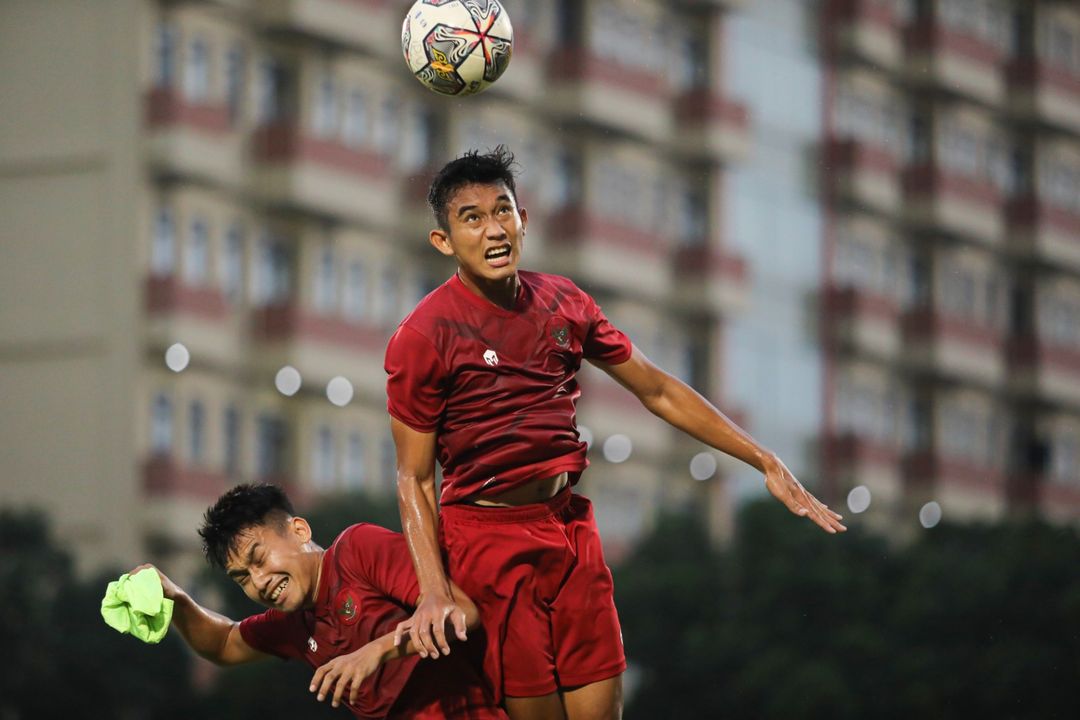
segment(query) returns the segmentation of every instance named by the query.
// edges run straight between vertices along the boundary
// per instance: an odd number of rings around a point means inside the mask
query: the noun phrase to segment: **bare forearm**
[[[422,480],[413,476],[399,474],[398,485],[398,497],[403,529],[415,567],[421,595],[442,594],[449,597],[451,593],[450,584],[443,565],[438,543],[438,516],[434,488],[434,478]]]
[[[748,464],[760,471],[764,471],[764,459],[770,453],[759,445],[753,438],[691,387],[674,377],[668,375],[660,385],[655,394],[641,398],[646,407],[657,416],[700,441]]]
[[[191,648],[202,657],[218,664],[228,664],[225,652],[229,635],[235,624],[231,619],[203,607],[196,602],[188,594],[184,593],[175,597],[172,625],[177,629]]]

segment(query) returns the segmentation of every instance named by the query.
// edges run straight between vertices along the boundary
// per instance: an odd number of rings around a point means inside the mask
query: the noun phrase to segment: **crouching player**
[[[394,636],[398,624],[408,619],[420,592],[404,536],[374,525],[358,524],[345,529],[325,551],[313,541],[309,523],[296,515],[284,491],[272,485],[238,485],[223,495],[206,513],[200,533],[208,561],[237,582],[249,598],[271,609],[236,622],[201,606],[159,570],[165,596],[174,600],[173,624],[196,653],[222,666],[276,657],[301,659],[316,669],[309,689],[322,701],[328,699],[336,707],[343,703],[359,718],[455,718],[488,720],[505,718],[469,657],[470,643],[446,658],[421,660],[410,643],[395,647]],[[454,597],[462,613],[453,619],[455,627],[476,628],[479,624],[475,605],[454,585]]]

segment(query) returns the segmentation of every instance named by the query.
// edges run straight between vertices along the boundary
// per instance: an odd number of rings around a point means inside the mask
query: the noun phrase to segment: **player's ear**
[[[519,206],[518,211],[521,222],[523,235],[526,228],[528,221],[528,215],[527,210],[524,206]]]
[[[449,239],[449,234],[444,230],[436,228],[430,231],[429,236],[429,241],[435,249],[445,256],[450,257],[454,255],[454,251]]]
[[[312,540],[312,531],[310,525],[304,518],[298,517],[292,517],[289,522],[289,531],[303,544]]]

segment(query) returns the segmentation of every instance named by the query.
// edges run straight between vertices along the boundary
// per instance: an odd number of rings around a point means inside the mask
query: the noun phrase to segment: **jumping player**
[[[528,222],[526,208],[518,207],[512,155],[502,146],[487,154],[471,152],[447,164],[433,180],[428,197],[438,226],[428,236],[436,251],[457,261],[457,273],[419,303],[391,337],[386,354],[388,406],[398,459],[398,492],[404,531],[416,567],[422,599],[406,627],[421,655],[436,657],[449,650],[444,627],[448,618],[461,628],[462,607],[453,598],[451,577],[475,600],[488,635],[485,669],[512,718],[620,718],[623,674],[626,665],[611,583],[589,501],[570,490],[587,465],[585,444],[579,440],[575,423],[576,375],[583,357],[610,374],[656,415],[699,440],[762,471],[767,489],[791,510],[831,533],[845,530],[839,516],[809,494],[781,462],[686,384],[654,366],[604,315],[594,300],[566,278],[518,269]],[[436,459],[444,472],[438,505],[435,484]]]
[[[158,570],[165,596],[174,600],[173,624],[195,652],[219,665],[233,665],[274,657],[301,659],[316,669],[310,688],[320,702],[329,698],[334,708],[344,703],[357,718],[451,718],[497,720],[507,716],[492,703],[492,695],[465,646],[442,662],[421,661],[410,643],[394,644],[394,632],[418,600],[418,586],[403,536],[372,524],[349,526],[326,551],[313,542],[309,523],[296,515],[284,491],[273,485],[238,485],[223,495],[207,512],[200,532],[208,561],[235,580],[250,599],[271,609],[237,622],[205,608]],[[460,639],[479,625],[475,605],[457,586],[450,586],[458,614],[453,618]]]

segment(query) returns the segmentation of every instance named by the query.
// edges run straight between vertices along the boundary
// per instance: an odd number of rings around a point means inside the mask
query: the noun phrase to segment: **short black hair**
[[[229,554],[234,550],[239,536],[245,530],[261,525],[269,526],[279,531],[283,530],[288,519],[294,515],[294,509],[286,494],[280,487],[269,484],[240,484],[227,491],[205,512],[203,525],[198,532],[203,541],[204,554],[210,565],[224,570]]]
[[[428,194],[428,203],[440,228],[444,230],[449,230],[448,204],[455,192],[466,185],[475,184],[505,184],[516,204],[517,197],[515,180],[517,163],[512,153],[505,145],[501,144],[483,154],[477,150],[471,150],[446,164],[435,176],[431,183]]]

